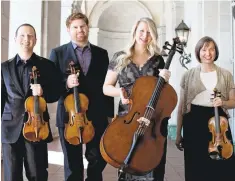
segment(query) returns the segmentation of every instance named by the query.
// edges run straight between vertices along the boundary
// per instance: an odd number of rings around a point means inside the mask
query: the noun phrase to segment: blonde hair
[[[148,26],[150,34],[152,39],[150,43],[147,46],[147,50],[151,57],[154,55],[160,55],[160,49],[157,44],[158,37],[157,28],[153,20],[147,17],[143,17],[145,18],[142,18],[137,21],[136,22],[133,27],[131,33],[130,41],[126,48],[124,49],[124,53],[117,57],[117,61],[116,70],[120,71],[124,68],[130,63],[134,53],[135,38],[136,30],[140,22],[145,22]]]

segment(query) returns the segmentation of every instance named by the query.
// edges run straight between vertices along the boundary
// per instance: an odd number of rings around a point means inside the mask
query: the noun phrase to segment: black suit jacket
[[[27,98],[32,95],[32,91],[29,86],[27,93],[24,93],[23,88],[19,81],[16,70],[16,63],[17,55],[14,58],[6,61],[1,64],[2,68],[1,69],[1,77],[2,75],[1,84],[1,90],[2,98],[1,102],[2,108],[1,135],[1,139],[2,143],[15,143],[18,139],[21,133],[23,126],[23,122],[27,121],[28,113],[25,112],[25,108],[24,103]],[[58,71],[53,63],[47,59],[40,57],[36,55],[32,62],[34,66],[36,66],[39,72],[40,76],[38,80],[43,90],[43,96],[48,104],[57,101],[59,97],[61,90],[61,85]],[[49,115],[47,109],[44,113],[44,120],[49,122]],[[52,141],[51,130],[49,136],[44,142],[48,142]]]
[[[114,109],[114,99],[111,97],[105,96],[102,89],[104,81],[106,75],[109,62],[108,55],[107,51],[101,48],[94,45],[90,44],[91,52],[92,56],[90,65],[86,76],[80,71],[79,80],[79,92],[84,94],[88,97],[89,101],[89,105],[87,113],[88,119],[92,121],[95,127],[103,127],[108,124],[107,117],[113,117]],[[69,91],[66,90],[66,83],[68,75],[67,76],[66,71],[69,67],[69,63],[72,61],[78,64],[80,70],[82,70],[78,60],[71,42],[51,50],[50,59],[54,62],[61,73],[61,75],[63,78],[63,84],[64,88],[63,93],[61,97],[58,102],[57,113],[57,127],[64,127],[64,123],[68,122],[68,115],[65,111],[64,103],[64,99],[68,94],[72,93],[72,89]]]

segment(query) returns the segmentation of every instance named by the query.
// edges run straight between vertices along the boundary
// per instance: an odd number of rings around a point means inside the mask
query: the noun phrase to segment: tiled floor
[[[169,140],[168,141],[167,161],[166,168],[165,181],[184,181],[184,173],[183,156],[183,152],[178,151],[175,146],[173,141]],[[55,139],[52,143],[50,143],[48,148],[49,152],[49,170],[48,168],[49,173],[49,177],[48,181],[64,181],[63,164],[63,155],[60,144],[59,139]],[[116,169],[109,165],[107,165],[103,173],[104,179],[104,181],[117,181],[117,174]],[[84,157],[84,164],[86,168],[87,163]],[[24,180],[27,181],[27,179]]]
[[[167,161],[166,168],[165,181],[184,181],[184,173],[183,156],[183,152],[178,151],[175,146],[173,141],[169,140],[168,139],[168,144]],[[49,181],[63,181],[63,155],[62,153],[60,144],[59,139],[56,139],[56,140],[49,144],[49,160],[50,164],[49,169]],[[107,165],[103,173],[104,179],[104,181],[117,181],[117,174],[116,169],[109,165]],[[86,167],[86,161],[84,158],[85,165]]]

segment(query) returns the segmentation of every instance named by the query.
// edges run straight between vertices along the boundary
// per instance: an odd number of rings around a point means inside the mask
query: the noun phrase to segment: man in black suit
[[[23,164],[24,164],[26,176],[29,181],[47,181],[48,177],[48,173],[47,170],[48,166],[47,143],[53,140],[51,132],[49,127],[49,136],[45,140],[34,143],[26,140],[23,135],[22,131],[24,122],[26,122],[29,116],[25,109],[25,100],[30,96],[43,96],[47,103],[51,103],[57,101],[59,98],[61,82],[59,78],[59,74],[53,62],[37,55],[32,51],[36,43],[36,33],[34,27],[29,24],[23,24],[16,29],[15,37],[15,41],[19,49],[17,55],[13,58],[2,63],[1,74],[2,77],[1,82],[1,88],[2,98],[1,102],[2,106],[1,137],[3,155],[4,177],[4,181],[23,181]],[[30,84],[30,73],[35,65],[40,74],[37,84]],[[49,123],[49,115],[47,109],[43,115],[43,119]]]
[[[86,181],[102,181],[102,172],[106,165],[106,163],[101,156],[99,147],[100,139],[108,124],[108,117],[113,117],[113,98],[104,95],[102,89],[109,62],[107,51],[88,42],[88,36],[89,29],[88,24],[88,19],[83,13],[73,13],[67,18],[66,23],[67,29],[71,38],[71,42],[68,43],[56,48],[51,51],[50,59],[56,64],[62,75],[64,84],[64,93],[59,100],[57,110],[57,124],[64,156],[64,165],[65,181],[83,181],[84,177],[84,169],[82,151],[82,144],[76,145],[69,144],[66,140],[64,136],[65,123],[68,122],[68,117],[64,105],[64,99],[68,94],[72,93],[73,87],[78,86],[79,92],[85,94],[89,100],[89,105],[88,110],[86,113],[88,120],[91,120],[95,130],[95,135],[91,142],[86,144],[86,149],[85,156],[88,161],[87,176]],[[78,81],[77,75],[73,74],[68,76],[66,72],[71,61],[78,66],[80,71],[79,82]]]

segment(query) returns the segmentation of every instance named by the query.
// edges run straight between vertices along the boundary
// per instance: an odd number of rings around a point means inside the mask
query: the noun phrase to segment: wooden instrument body
[[[227,159],[231,157],[233,154],[233,147],[232,143],[228,139],[226,135],[226,133],[228,130],[228,121],[225,117],[221,116],[219,116],[220,128],[220,133],[217,133],[216,130],[216,121],[215,117],[212,117],[209,121],[209,129],[212,134],[212,139],[209,143],[209,153],[215,152],[213,153],[219,153],[219,152],[218,148],[220,147],[222,148],[221,153],[223,159]]]
[[[44,140],[49,136],[49,127],[48,122],[44,121],[43,114],[46,110],[46,106],[47,106],[46,102],[44,98],[39,96],[31,96],[27,98],[25,102],[25,109],[28,114],[28,119],[26,123],[24,123],[23,130],[23,135],[28,141],[37,142]],[[37,79],[38,75],[37,72],[37,68],[34,66],[33,65],[32,72],[32,77],[34,80],[34,84],[37,84]]]
[[[132,144],[134,134],[139,126],[139,124],[136,120],[141,117],[144,117],[145,110],[156,86],[157,82],[157,78],[153,76],[144,76],[137,79],[132,89],[132,92],[130,98],[132,104],[129,111],[127,115],[120,117],[115,117],[112,122],[108,127],[105,132],[101,140],[100,148],[102,156],[107,162],[113,166],[118,168],[122,165],[124,161],[127,156]],[[166,83],[163,87],[155,111],[154,117],[152,117],[151,122],[145,133],[138,142],[130,163],[129,162],[128,167],[123,170],[126,172],[137,175],[141,175],[145,174],[149,172],[153,169],[160,163],[164,150],[164,144],[166,137],[163,136],[160,131],[162,120],[169,118],[177,103],[177,96],[175,91],[170,85]]]
[[[219,112],[218,107],[214,107],[214,117],[210,118],[208,122],[209,131],[210,131],[212,135],[212,139],[209,143],[208,151],[211,158],[215,160],[221,160],[230,158],[233,154],[233,146],[231,142],[232,141],[229,141],[226,135],[226,133],[228,130],[229,124],[228,120],[224,117],[223,116],[219,116]],[[215,88],[212,100],[213,99],[217,97],[221,97],[221,93]]]
[[[72,94],[68,95],[64,101],[65,109],[67,110],[65,111],[69,113],[69,121],[65,126],[65,130],[64,134],[65,138],[70,144],[77,145],[81,143],[79,137],[82,136],[83,143],[85,144],[91,141],[95,135],[95,131],[91,121],[88,120],[86,115],[86,111],[88,110],[89,101],[87,97],[83,94],[79,93],[81,94],[78,94],[80,102],[80,112],[76,112],[75,108],[74,95]],[[80,127],[82,127],[83,131],[81,132],[79,128]]]
[[[47,111],[46,110],[46,102],[44,98],[40,97],[39,98],[39,110],[40,110],[38,114],[35,114],[34,109],[34,98],[35,97],[31,96],[27,98],[25,102],[25,108],[28,113],[28,120],[25,124],[24,122],[23,132],[24,136],[28,141],[37,142],[44,140],[49,136],[49,129],[48,122],[44,121],[43,118],[43,112]]]

